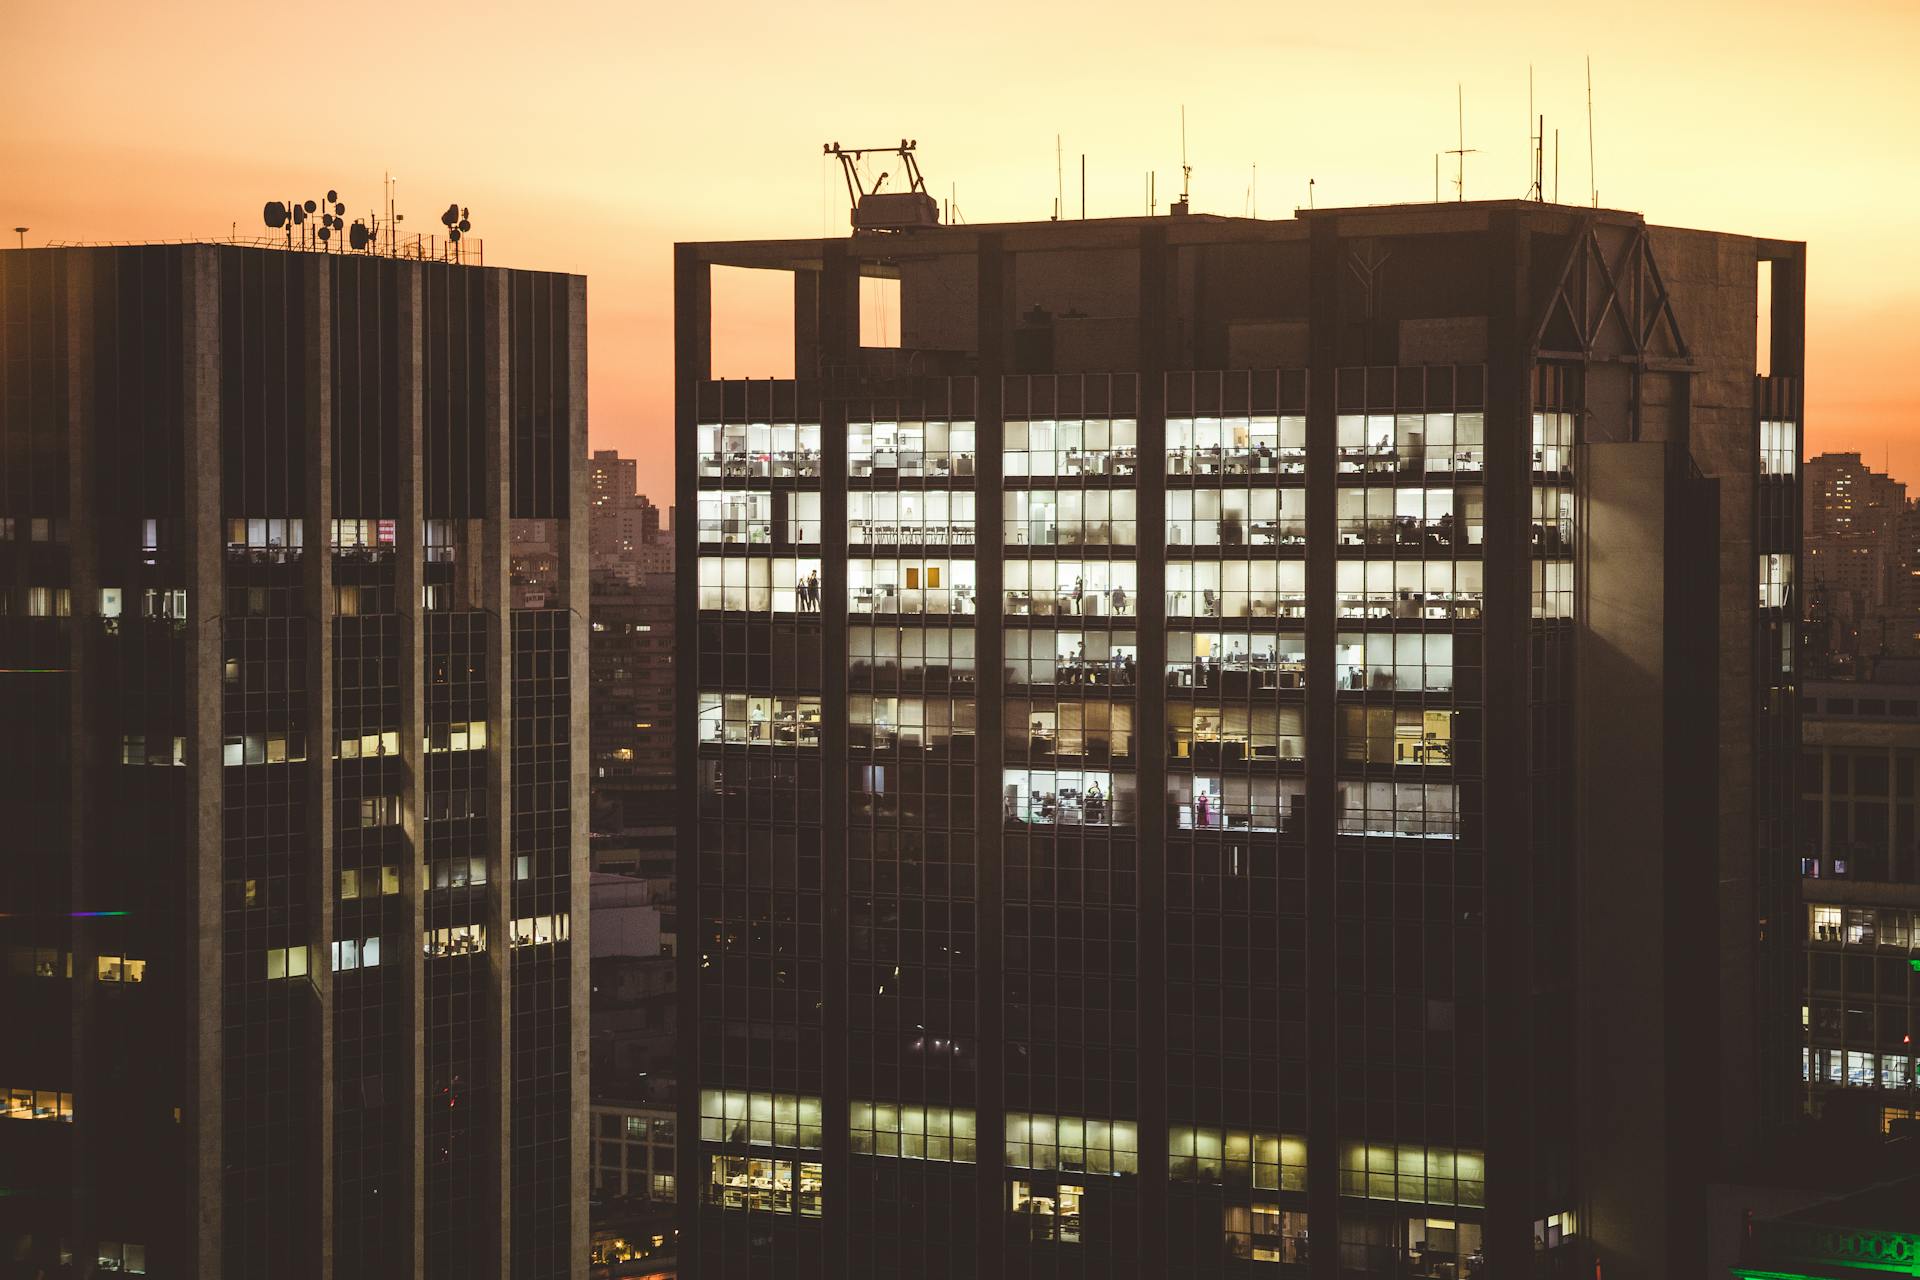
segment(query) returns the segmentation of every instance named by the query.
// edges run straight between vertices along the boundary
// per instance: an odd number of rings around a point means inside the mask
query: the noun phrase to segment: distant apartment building
[[[1859,1109],[1861,1122],[1886,1131],[1920,1112],[1920,889],[1920,684],[1849,682],[1809,682],[1803,686],[1802,857],[1805,941],[1802,1071],[1808,1109],[1816,1111]]]
[[[1802,497],[1804,508],[1805,602],[1808,618],[1810,655],[1827,675],[1861,675],[1877,656],[1914,654],[1920,592],[1911,575],[1920,566],[1907,542],[1918,532],[1902,483],[1865,465],[1859,453],[1826,453],[1807,459]]]
[[[703,1280],[764,1276],[943,1277],[1490,1276],[1703,1275],[1705,1189],[1795,1106],[1797,654],[1803,245],[1652,225],[1630,212],[1507,201],[1307,211],[1284,221],[1192,216],[938,227],[848,238],[681,244],[676,255],[678,524],[682,1260]],[[716,378],[709,319],[714,267],[791,272],[795,379]],[[869,280],[897,286],[899,347],[860,345]],[[1771,276],[1769,376],[1756,376],[1761,277]]]
[[[590,517],[589,568],[593,576],[635,586],[651,577],[670,576],[674,567],[670,529],[663,526],[660,509],[637,491],[637,463],[613,450],[595,450],[589,463]]]

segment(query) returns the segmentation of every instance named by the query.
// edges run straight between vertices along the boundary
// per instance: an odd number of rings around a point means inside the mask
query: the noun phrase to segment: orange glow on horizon
[[[670,502],[672,242],[843,233],[845,192],[819,147],[917,137],[931,190],[974,222],[1047,218],[1056,192],[1055,134],[1062,136],[1065,208],[1079,211],[1079,155],[1088,155],[1087,206],[1094,216],[1141,213],[1145,172],[1157,169],[1161,208],[1178,191],[1183,103],[1196,212],[1245,213],[1275,217],[1305,203],[1309,176],[1321,206],[1432,199],[1435,153],[1455,146],[1455,82],[1465,84],[1467,197],[1520,197],[1528,186],[1528,64],[1551,146],[1559,129],[1559,190],[1566,204],[1587,200],[1584,53],[1593,55],[1600,202],[1663,223],[1809,241],[1808,451],[1854,450],[1920,488],[1920,384],[1912,375],[1920,300],[1920,98],[1909,63],[1920,42],[1920,7],[1903,0],[1839,0],[1811,11],[1783,0],[1630,1],[1547,17],[1533,2],[1478,0],[1467,14],[1410,0],[1385,0],[1369,9],[1229,0],[1180,11],[1139,0],[1097,6],[979,3],[918,10],[866,0],[808,7],[756,1],[731,9],[570,1],[533,8],[482,4],[446,16],[351,1],[305,10],[208,0],[190,6],[93,6],[14,0],[0,65],[0,235],[26,224],[28,243],[256,235],[263,201],[338,188],[355,217],[379,204],[382,171],[394,171],[409,230],[431,230],[448,201],[469,205],[489,263],[584,272],[589,277],[592,444],[639,456],[642,490]],[[742,317],[717,336],[716,374],[766,376],[790,370],[788,301],[777,277],[742,288]]]

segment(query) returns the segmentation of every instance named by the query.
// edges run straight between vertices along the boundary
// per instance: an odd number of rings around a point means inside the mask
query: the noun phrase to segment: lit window
[[[1015,1178],[1011,1183],[1011,1209],[1015,1221],[1025,1225],[1028,1240],[1038,1242],[1080,1243],[1082,1237],[1082,1212],[1086,1188],[1079,1184],[1034,1182]]]
[[[517,918],[512,921],[510,932],[511,946],[517,947],[544,945],[568,940],[570,936],[570,916],[564,913],[546,916]]]
[[[1381,1144],[1343,1143],[1339,1149],[1340,1191],[1342,1195],[1416,1203],[1478,1207],[1484,1204],[1484,1154],[1480,1150]]]
[[[117,955],[99,955],[97,959],[97,977],[99,981],[119,983],[139,983],[144,980],[145,960]]]
[[[72,1122],[74,1115],[73,1093],[60,1091],[24,1088],[0,1088],[1,1119],[40,1120],[62,1122]]]
[[[821,1213],[822,1167],[819,1162],[781,1159],[755,1155],[744,1156],[711,1155],[708,1202],[725,1208],[818,1217]]]
[[[1303,1191],[1307,1188],[1306,1142],[1303,1136],[1175,1126],[1169,1129],[1169,1173],[1173,1180],[1270,1190]]]
[[[1005,1115],[1005,1162],[1009,1167],[1040,1170],[1059,1170],[1105,1174],[1129,1174],[1138,1172],[1138,1146],[1137,1125],[1130,1121],[1114,1121],[1011,1111]]]
[[[484,924],[468,924],[427,930],[423,935],[423,951],[427,957],[438,957],[477,954],[486,950],[486,937]]]
[[[855,1101],[851,1104],[850,1143],[852,1153],[958,1163],[973,1163],[976,1158],[975,1114],[971,1109],[892,1104]]]
[[[809,1095],[708,1089],[701,1092],[701,1141],[740,1144],[785,1146],[812,1149],[822,1148],[821,1098]]]
[[[270,948],[267,953],[267,975],[270,980],[307,976],[308,970],[307,948],[303,946],[282,948]]]

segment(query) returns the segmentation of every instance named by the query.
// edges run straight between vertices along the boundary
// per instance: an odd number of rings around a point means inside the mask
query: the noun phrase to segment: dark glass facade
[[[679,523],[683,1260],[702,1276],[895,1275],[1576,1274],[1651,1256],[1690,1266],[1688,1206],[1788,1107],[1791,863],[1794,671],[1777,633],[1792,606],[1797,480],[1762,459],[1762,418],[1797,438],[1800,246],[1649,227],[1633,214],[1504,203],[1317,212],[1282,224],[1202,217],[953,228],[852,240],[681,245],[677,256],[678,487]],[[715,379],[707,326],[713,265],[794,273],[795,380]],[[861,277],[900,282],[899,349],[857,345]],[[1771,379],[1754,375],[1758,264],[1774,270]]]
[[[0,259],[0,387],[4,387],[0,635],[7,720],[65,726],[9,743],[34,787],[8,787],[4,821],[62,832],[6,890],[7,1008],[27,1011],[1,1055],[6,1079],[55,1091],[48,1124],[31,1103],[0,1131],[7,1234],[36,1257],[163,1275],[572,1276],[584,1260],[585,1108],[571,1077],[585,1050],[585,967],[572,965],[575,924],[584,936],[585,764],[571,749],[586,697],[570,676],[584,658],[584,284],[579,278],[387,259],[216,246],[10,252]],[[557,523],[565,550],[560,592],[524,608],[509,588],[516,521]]]

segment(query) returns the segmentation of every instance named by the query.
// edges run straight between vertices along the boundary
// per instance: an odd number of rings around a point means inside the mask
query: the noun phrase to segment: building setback
[[[1210,1276],[1289,1264],[1311,1273],[1523,1274],[1540,1243],[1569,1274],[1658,1275],[1701,1270],[1703,1187],[1793,1104],[1795,617],[1803,246],[1648,225],[1634,213],[1501,202],[1310,211],[1281,223],[1197,216],[941,228],[847,239],[681,244],[675,279],[679,549],[683,1262],[701,1276]],[[796,380],[716,381],[709,362],[712,266],[792,271]],[[897,280],[899,348],[860,347],[862,278]],[[1757,376],[1758,276],[1771,274],[1771,377]]]
[[[8,871],[0,888],[7,1032],[0,1040],[7,1120],[0,1122],[0,1232],[51,1272],[59,1257],[163,1277],[559,1277],[583,1274],[587,1203],[586,978],[567,939],[586,917],[585,679],[585,384],[585,285],[581,277],[228,244],[0,252],[0,710]],[[510,533],[524,521],[564,530],[557,587],[539,608],[513,607]]]

